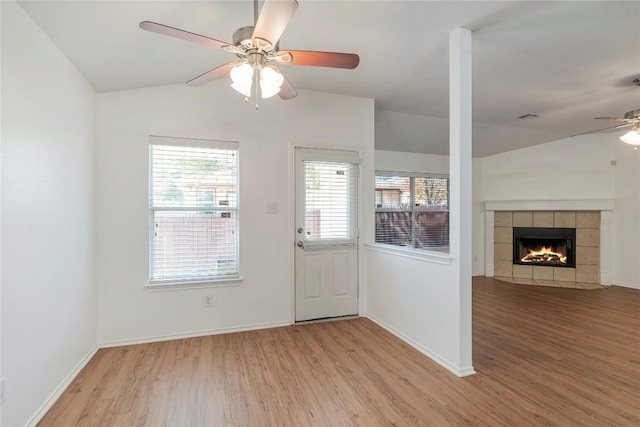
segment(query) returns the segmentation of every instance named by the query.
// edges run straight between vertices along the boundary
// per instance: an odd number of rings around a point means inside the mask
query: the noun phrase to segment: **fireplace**
[[[574,203],[559,204],[560,210],[547,210],[551,204],[556,202],[547,201],[538,203],[520,202],[488,202],[485,220],[488,232],[485,236],[486,248],[486,276],[516,284],[582,289],[598,289],[603,284],[609,283],[612,260],[610,249],[613,245],[612,239],[613,233],[613,202],[601,203],[588,206],[588,210],[570,210]],[[514,228],[538,228],[575,229],[575,235],[572,230],[567,234],[561,231],[564,240],[574,238],[568,245],[567,264],[557,262],[553,265],[521,261],[528,251],[520,256],[519,244],[514,258]],[[538,230],[533,229],[534,234],[517,232],[519,237],[541,237],[545,240],[553,235],[539,236]],[[576,203],[575,207],[584,208],[584,203]],[[555,248],[555,252],[560,252],[563,248]],[[575,268],[567,267],[574,263]],[[554,246],[548,242],[547,246]]]
[[[570,228],[518,227],[513,227],[513,264],[541,266],[575,268],[576,264],[575,253],[576,228]]]

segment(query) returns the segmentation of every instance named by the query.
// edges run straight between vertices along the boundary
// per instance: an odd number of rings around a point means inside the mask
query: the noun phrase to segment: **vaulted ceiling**
[[[473,86],[474,155],[480,157],[559,139],[610,126],[616,123],[592,119],[599,116],[621,116],[627,111],[640,108],[640,88],[632,82],[640,76],[640,1],[494,1],[321,1],[299,0],[300,5],[281,39],[280,48],[348,52],[360,54],[360,66],[354,70],[288,66],[280,67],[295,88],[376,99],[376,148],[446,155],[448,148],[448,34],[458,26],[473,30]],[[253,24],[253,7],[251,1],[22,1],[18,3],[76,66],[98,93],[184,82],[233,58],[228,52],[140,30],[137,23],[146,19],[230,42],[236,28]],[[208,83],[231,92],[227,79]],[[529,113],[540,117],[520,119],[516,118]],[[620,132],[609,134],[614,139]]]

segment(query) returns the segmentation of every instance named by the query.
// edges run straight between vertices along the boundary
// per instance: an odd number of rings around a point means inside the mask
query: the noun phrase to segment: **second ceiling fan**
[[[284,100],[297,96],[297,91],[278,69],[277,64],[283,64],[353,69],[359,65],[359,56],[355,54],[332,52],[296,50],[279,50],[279,39],[296,11],[299,3],[295,0],[266,0],[258,17],[258,1],[254,0],[254,26],[241,27],[233,33],[233,43],[229,43],[187,31],[154,22],[144,21],[139,24],[142,29],[222,49],[236,55],[238,60],[229,62],[204,73],[187,82],[190,86],[201,86],[213,80],[230,75],[233,82],[231,86],[247,98],[251,97],[252,90],[257,99],[259,86],[262,98],[267,98],[277,94]]]

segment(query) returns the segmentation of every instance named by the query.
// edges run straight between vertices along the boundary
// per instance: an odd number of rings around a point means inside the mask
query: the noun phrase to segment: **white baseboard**
[[[179,339],[191,338],[212,335],[249,331],[264,329],[287,326],[291,325],[291,323],[287,321],[283,322],[278,322],[254,324],[237,327],[222,328],[197,331],[187,333],[183,333],[160,335],[139,338],[120,340],[107,341],[99,344],[99,348],[106,348],[131,345],[158,342]]]
[[[640,284],[636,284],[620,282],[611,282],[610,285],[622,287],[637,289],[640,289]]]
[[[430,350],[415,341],[396,329],[385,323],[385,322],[370,314],[366,314],[365,316],[380,326],[428,357],[454,374],[459,377],[463,377],[475,374],[473,367],[463,368],[459,368]]]
[[[79,373],[93,357],[100,348],[96,345],[83,356],[83,357],[54,390],[35,413],[27,422],[25,425],[29,427],[37,425],[47,412],[53,405],[76,377]]]

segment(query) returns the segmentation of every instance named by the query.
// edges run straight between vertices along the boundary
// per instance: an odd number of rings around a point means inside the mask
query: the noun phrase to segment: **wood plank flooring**
[[[557,289],[516,285],[485,278],[475,278],[473,291],[474,351],[475,376],[458,378],[367,319],[344,320],[100,350],[41,421],[40,426],[161,426],[485,426],[640,426],[640,291],[614,287],[596,290]]]

